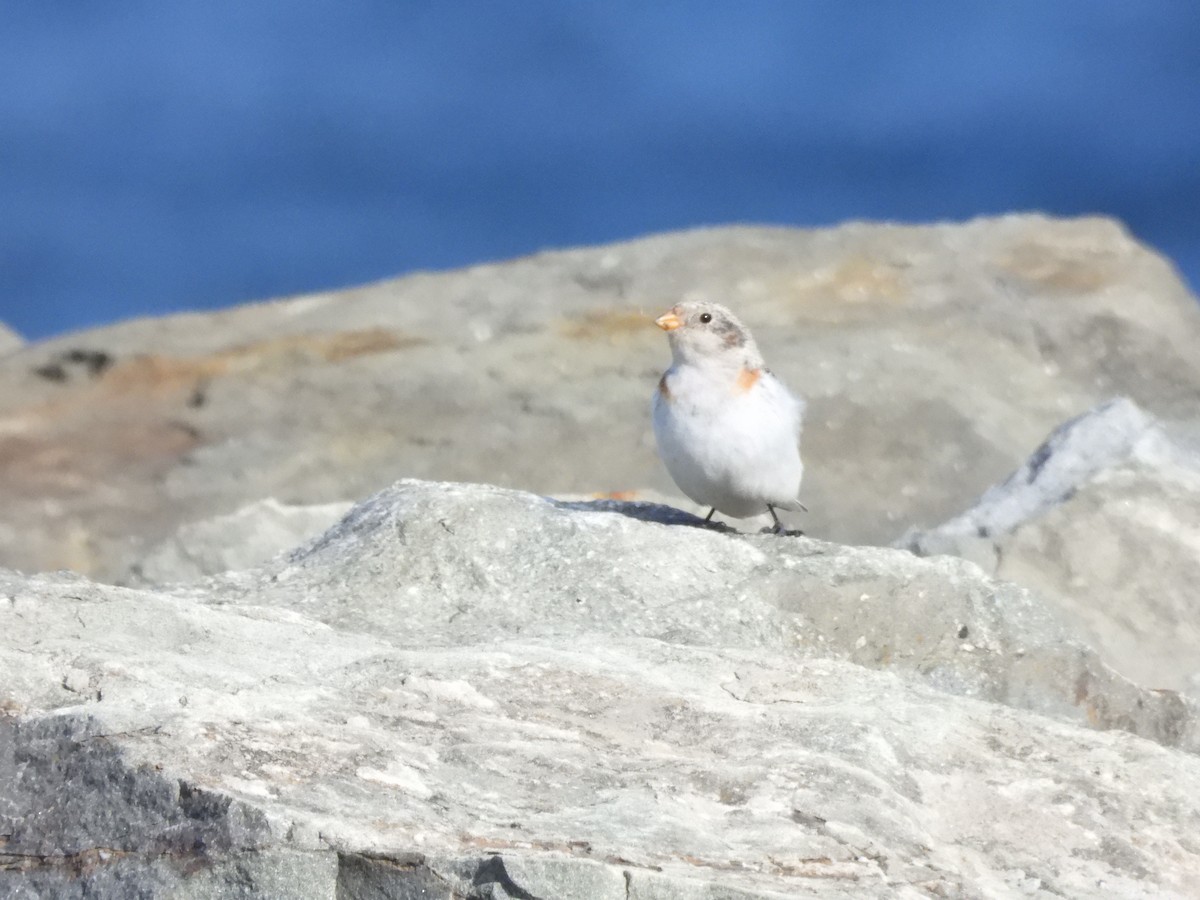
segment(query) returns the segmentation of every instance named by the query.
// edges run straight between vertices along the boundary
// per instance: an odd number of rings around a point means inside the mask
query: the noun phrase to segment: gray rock
[[[970,509],[932,529],[911,531],[898,543],[924,556],[948,552],[964,556],[974,545],[988,548],[975,561],[987,568],[995,568],[993,536],[1004,535],[1059,506],[1099,473],[1125,462],[1151,427],[1151,419],[1128,398],[1116,398],[1060,425],[1019,468],[1000,483],[988,489]]]
[[[1057,423],[1114,394],[1127,395],[1157,416],[1200,422],[1200,310],[1170,267],[1109,220],[1012,216],[925,227],[854,224],[835,229],[726,228],[665,235],[604,247],[573,250],[209,314],[136,321],[40,343],[0,358],[0,430],[7,437],[0,463],[0,563],[26,570],[72,569],[112,580],[186,523],[231,512],[267,496],[294,505],[362,498],[401,477],[480,481],[548,493],[647,490],[676,494],[654,453],[647,401],[669,354],[650,317],[685,293],[699,291],[732,304],[753,329],[771,366],[809,399],[804,500],[811,512],[792,521],[816,537],[848,543],[888,543],[912,526],[943,522],[1007,472]]]
[[[24,340],[19,334],[0,322],[0,355],[2,355],[16,350],[24,345]]]
[[[944,690],[1061,715],[1095,726],[1124,728],[1169,744],[1200,750],[1200,732],[1192,709],[1172,692],[1145,692],[1112,673],[1088,647],[1072,642],[1038,599],[1015,585],[989,581],[974,565],[947,557],[923,561],[904,551],[848,547],[706,528],[698,517],[649,503],[555,501],[484,485],[442,485],[407,480],[367,500],[319,539],[263,570],[213,580],[224,597],[252,598],[255,604],[294,608],[297,595],[321,598],[321,606],[304,612],[336,628],[373,633],[399,633],[426,646],[518,636],[559,638],[580,630],[707,646],[759,648],[841,659],[911,673]],[[647,528],[647,523],[671,524],[671,529]]]
[[[1120,672],[1144,685],[1200,694],[1200,453],[1184,433],[1174,436],[1127,399],[1107,403],[1056,430],[1013,475],[984,494],[973,508],[933,530],[909,534],[905,543],[917,553],[951,553],[974,560],[993,575],[1034,589],[1059,616],[1068,630],[1096,648]]]
[[[230,515],[219,516],[182,526],[172,537],[149,551],[145,557],[133,566],[122,582],[140,584],[163,584],[196,580],[228,571],[252,568],[321,534],[346,513],[353,504],[337,503],[309,506],[284,505],[270,498],[247,506]]]
[[[166,590],[111,587],[66,574],[0,577],[0,896],[377,897],[711,898],[972,896],[1187,897],[1200,881],[1200,759],[1192,707],[1123,681],[1085,647],[1067,641],[1033,596],[954,559],[699,528],[698,519],[651,504],[555,501],[489,487],[406,482],[377,495],[310,544],[261,568]]]

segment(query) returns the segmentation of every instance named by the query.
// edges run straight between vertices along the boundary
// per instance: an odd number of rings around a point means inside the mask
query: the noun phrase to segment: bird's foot
[[[773,505],[768,505],[768,511],[772,518],[773,522],[773,526],[764,527],[760,533],[770,533],[782,536],[803,536],[803,532],[799,530],[789,530],[780,520],[775,510]]]
[[[780,523],[779,525],[765,526],[760,530],[759,534],[771,534],[779,536],[796,537],[804,536],[804,532],[799,529],[788,529]]]

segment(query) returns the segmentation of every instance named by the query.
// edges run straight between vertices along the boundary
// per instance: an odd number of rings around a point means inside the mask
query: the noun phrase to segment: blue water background
[[[0,319],[31,338],[136,315],[202,308],[359,283],[416,269],[441,268],[703,224],[746,222],[823,225],[856,218],[926,221],[1032,209],[1061,214],[1104,213],[1122,218],[1139,237],[1173,257],[1194,286],[1200,282],[1200,4],[1192,0],[1058,0],[1054,2],[624,2],[385,2],[381,0],[148,0],[7,0],[0,8]]]

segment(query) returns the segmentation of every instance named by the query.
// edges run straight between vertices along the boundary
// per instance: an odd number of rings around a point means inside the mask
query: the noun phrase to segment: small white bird
[[[804,405],[765,365],[751,334],[727,308],[712,302],[681,302],[654,322],[668,333],[673,363],[660,379],[652,404],[653,425],[660,456],[677,486],[696,503],[711,507],[706,522],[718,511],[737,519],[770,512],[777,532],[784,531],[775,510],[804,509],[798,498],[803,469],[798,446]]]

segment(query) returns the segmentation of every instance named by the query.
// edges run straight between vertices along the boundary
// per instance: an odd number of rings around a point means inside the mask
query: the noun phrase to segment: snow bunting
[[[693,501],[710,508],[706,521],[717,511],[738,519],[770,512],[777,532],[784,531],[775,510],[804,509],[798,498],[803,469],[798,447],[804,404],[767,368],[748,330],[726,307],[701,300],[679,303],[655,321],[668,335],[673,361],[658,383],[652,404],[653,425],[660,456],[679,489]]]

